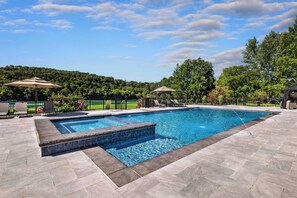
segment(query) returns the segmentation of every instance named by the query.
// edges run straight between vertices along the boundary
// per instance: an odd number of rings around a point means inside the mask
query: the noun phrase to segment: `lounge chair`
[[[175,105],[174,104],[171,100],[167,99],[166,101],[166,105],[171,107]]]
[[[177,99],[172,99],[174,100],[170,100],[172,101],[174,106],[187,106],[185,104],[181,103],[179,103]]]
[[[15,110],[14,115],[18,116],[23,115],[27,115],[27,102],[16,102],[15,105]]]
[[[54,105],[53,101],[45,101],[44,104],[44,113],[55,113],[54,106]]]
[[[297,108],[297,104],[292,102],[289,100],[286,102],[286,109],[296,109]]]
[[[7,116],[7,115],[9,111],[9,103],[0,103],[0,116]]]
[[[160,104],[158,100],[154,100],[154,106],[163,107],[165,107],[165,104]]]

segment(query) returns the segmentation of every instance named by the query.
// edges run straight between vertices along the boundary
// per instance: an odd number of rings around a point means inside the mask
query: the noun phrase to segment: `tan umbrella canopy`
[[[17,81],[9,83],[7,83],[4,85],[19,87],[28,87],[35,88],[35,101],[37,101],[37,88],[61,88],[61,86],[57,85],[45,80],[41,79],[37,77],[33,77],[33,78],[21,80],[22,81]]]
[[[176,90],[166,87],[167,86],[163,86],[161,87],[156,89],[151,92],[160,93],[173,92]]]

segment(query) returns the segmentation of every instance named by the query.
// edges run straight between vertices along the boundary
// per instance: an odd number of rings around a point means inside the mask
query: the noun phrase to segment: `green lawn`
[[[101,110],[106,109],[106,105],[103,105],[103,100],[90,100],[92,101],[87,100],[86,103],[87,105],[88,103],[88,110]],[[129,99],[131,100],[127,100],[127,109],[135,109],[137,104],[137,99]],[[111,100],[111,104],[109,109],[115,109],[115,101],[113,100]],[[125,109],[125,104],[122,104],[122,109]],[[118,104],[118,108],[120,108],[120,104]]]

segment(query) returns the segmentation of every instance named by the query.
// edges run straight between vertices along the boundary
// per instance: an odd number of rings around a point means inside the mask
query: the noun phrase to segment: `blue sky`
[[[126,80],[145,81],[154,82],[171,75],[177,63],[181,63],[188,58],[200,58],[210,61],[214,65],[215,76],[219,76],[224,67],[241,64],[241,53],[248,39],[255,37],[260,40],[272,30],[280,32],[286,31],[288,26],[292,25],[297,12],[297,2],[289,0],[283,1],[265,0],[241,0],[237,1],[227,0],[220,1],[208,0],[129,0],[115,1],[94,0],[90,1],[83,0],[0,0],[0,66],[13,65],[39,66],[67,70],[75,70],[113,77]]]

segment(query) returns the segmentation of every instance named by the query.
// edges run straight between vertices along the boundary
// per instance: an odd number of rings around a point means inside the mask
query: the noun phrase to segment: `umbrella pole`
[[[37,88],[35,88],[35,113],[37,113]]]

